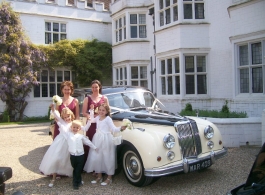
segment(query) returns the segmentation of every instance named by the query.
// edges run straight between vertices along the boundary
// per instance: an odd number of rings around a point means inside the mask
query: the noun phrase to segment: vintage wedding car
[[[133,130],[127,129],[122,132],[123,141],[122,144],[117,146],[117,162],[118,166],[117,171],[123,169],[128,182],[135,186],[139,187],[148,185],[156,181],[159,177],[180,172],[187,173],[210,167],[218,159],[227,154],[227,149],[223,146],[221,134],[217,127],[212,123],[206,120],[195,117],[184,117],[167,112],[162,110],[163,105],[150,91],[144,88],[127,87],[103,87],[102,92],[108,98],[111,108],[112,118],[116,126],[121,126],[124,118],[128,119],[132,122]],[[80,102],[83,101],[85,95],[90,94],[91,89],[76,89],[74,96],[78,98]]]

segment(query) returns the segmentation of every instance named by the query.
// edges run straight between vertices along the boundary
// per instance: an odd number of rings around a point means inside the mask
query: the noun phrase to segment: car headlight
[[[207,143],[207,145],[211,150],[214,146],[214,142],[210,141]]]
[[[167,154],[168,161],[169,160],[173,160],[175,156],[175,153],[173,151],[169,151]]]
[[[164,143],[164,146],[168,149],[170,149],[174,147],[175,143],[175,139],[173,135],[169,134],[167,135],[165,135],[163,139]]]
[[[204,131],[204,135],[206,139],[211,139],[214,135],[214,130],[211,126],[207,125],[209,126],[205,127]]]

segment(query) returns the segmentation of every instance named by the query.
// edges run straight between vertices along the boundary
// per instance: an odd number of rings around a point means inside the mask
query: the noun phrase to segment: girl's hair
[[[106,114],[105,116],[110,116],[111,118],[111,113],[110,115],[111,110],[109,105],[104,103],[99,106],[100,108],[101,106],[105,108],[107,113]]]
[[[102,91],[102,86],[99,80],[93,80],[91,83],[91,87],[93,84],[97,84],[99,87],[99,92],[101,95]]]
[[[72,126],[74,124],[79,126],[80,128],[82,125],[82,124],[80,120],[73,120],[72,122]]]
[[[63,92],[63,88],[66,86],[70,87],[71,91],[71,94],[69,95],[73,95],[74,91],[74,86],[72,82],[70,81],[65,81],[61,83],[61,87],[60,87],[62,95],[64,95]]]
[[[63,108],[61,112],[61,117],[64,118],[62,116],[65,115],[69,114],[71,117],[72,122],[75,118],[75,116],[71,110],[67,107],[66,107],[64,108]]]

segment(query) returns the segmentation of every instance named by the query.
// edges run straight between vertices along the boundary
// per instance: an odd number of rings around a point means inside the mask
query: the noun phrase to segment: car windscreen
[[[110,94],[106,95],[108,98],[110,106],[115,107],[122,109],[129,109],[141,107],[152,107],[153,103],[155,100],[155,99],[152,94],[148,92],[136,91],[134,92],[128,92],[124,93]]]

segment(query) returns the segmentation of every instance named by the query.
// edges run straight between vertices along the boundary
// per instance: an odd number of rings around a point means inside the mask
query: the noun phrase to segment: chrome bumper
[[[201,158],[192,159],[188,159],[184,158],[182,163],[177,165],[160,168],[149,169],[145,169],[145,173],[144,171],[145,176],[152,177],[157,177],[171,174],[175,173],[182,172],[186,173],[189,172],[189,164],[199,162],[204,160],[211,159],[211,163],[214,164],[215,160],[216,160],[223,157],[227,155],[227,148],[224,147],[222,150],[216,152],[212,151],[208,156],[205,156]]]

